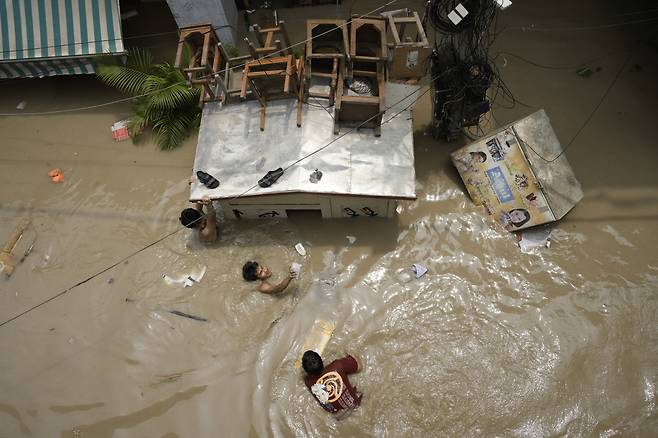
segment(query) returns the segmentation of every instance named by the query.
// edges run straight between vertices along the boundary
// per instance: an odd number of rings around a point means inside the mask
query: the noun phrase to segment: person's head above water
[[[323,363],[320,355],[314,351],[308,350],[303,354],[302,361],[302,366],[305,371],[311,375],[320,374],[323,370]]]
[[[193,208],[185,208],[181,213],[179,219],[182,225],[188,228],[197,228],[201,226],[203,221],[202,215],[199,211]]]
[[[256,261],[247,261],[243,266],[243,278],[247,281],[265,280],[265,279],[269,278],[272,274],[268,267],[259,265]]]
[[[530,215],[527,209],[514,209],[508,212],[512,224],[518,227],[522,226],[530,220]]]

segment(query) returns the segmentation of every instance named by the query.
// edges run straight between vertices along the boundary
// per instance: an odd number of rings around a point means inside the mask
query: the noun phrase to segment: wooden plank
[[[242,84],[240,96],[241,100],[246,98],[246,93],[249,82],[249,65],[246,65],[243,72]]]
[[[394,44],[400,44],[401,40],[398,31],[394,17],[390,16],[388,17],[389,21],[389,26],[394,40]]]
[[[284,43],[285,43],[286,50],[288,54],[292,54],[291,42],[290,41],[285,23],[285,21],[281,20],[279,22],[279,27],[281,35],[282,33]]]
[[[249,72],[248,75],[250,79],[254,78],[271,77],[282,76],[286,74],[286,70],[271,70],[267,71],[261,71]]]
[[[336,77],[336,74],[334,73],[326,73],[318,72],[314,72],[310,74],[315,77],[323,77],[332,79]]]
[[[181,66],[184,41],[180,40],[179,40],[177,49],[175,62],[174,67],[176,68],[180,68]]]
[[[208,32],[204,35],[204,40],[201,59],[200,65],[205,67],[207,65],[208,57],[208,50],[209,52],[211,34],[212,33]]]
[[[321,59],[344,58],[344,54],[312,54],[305,57],[308,59]]]
[[[200,71],[204,71],[207,70],[207,67],[203,66],[204,67],[192,67],[184,68],[183,71],[187,73],[191,73]]]
[[[273,32],[269,32],[266,34],[266,38],[264,44],[261,46],[264,48],[270,48],[272,45],[273,36]]]
[[[377,72],[360,70],[353,70],[353,75],[356,76],[376,77],[378,76]]]
[[[379,106],[380,102],[379,97],[375,96],[355,96],[347,95],[342,97],[342,99],[344,104],[351,104],[368,105]]]

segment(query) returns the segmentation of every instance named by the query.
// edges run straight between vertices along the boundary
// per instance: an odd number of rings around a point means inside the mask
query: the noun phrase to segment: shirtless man
[[[243,278],[247,281],[253,281],[260,280],[261,282],[257,289],[260,292],[268,294],[277,294],[282,292],[287,288],[291,281],[297,277],[296,272],[291,268],[289,275],[279,283],[274,285],[266,281],[271,277],[272,273],[268,267],[260,265],[255,261],[247,261],[243,267]]]
[[[211,201],[208,197],[204,197],[202,200],[197,202],[195,208],[188,208],[182,211],[179,219],[182,225],[188,228],[198,230],[199,239],[203,242],[213,242],[217,239],[216,216],[216,212]],[[204,214],[204,205],[206,210],[205,215]]]

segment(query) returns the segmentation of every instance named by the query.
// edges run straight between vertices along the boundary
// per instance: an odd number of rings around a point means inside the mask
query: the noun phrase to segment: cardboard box
[[[115,141],[122,141],[126,140],[130,138],[128,126],[128,120],[122,120],[113,124],[111,128],[112,136]]]
[[[486,212],[510,231],[518,230],[555,221],[562,218],[583,196],[581,187],[564,155],[550,162],[563,151],[544,110],[540,110],[527,117],[512,123],[453,153],[451,157],[474,203],[483,207]]]

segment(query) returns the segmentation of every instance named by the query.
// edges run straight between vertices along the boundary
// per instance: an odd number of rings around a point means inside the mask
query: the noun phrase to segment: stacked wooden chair
[[[388,45],[393,54],[388,70],[388,76],[390,80],[407,80],[411,79],[418,80],[424,76],[429,65],[429,61],[432,50],[430,46],[423,26],[417,12],[412,14],[408,11],[407,16],[399,17],[389,16],[388,22],[394,42]],[[409,35],[405,36],[405,30],[410,29]]]
[[[297,97],[298,101],[297,126],[301,126],[301,113],[299,107],[302,97],[298,72],[301,61],[296,60],[293,55],[279,57],[257,59],[247,62],[243,71],[242,84],[240,98],[246,100],[248,90],[258,100],[261,106],[260,115],[260,130],[263,131],[265,127],[266,112],[268,99]]]
[[[175,67],[181,70],[186,79],[189,86],[202,85],[199,103],[201,108],[205,102],[219,100],[217,85],[222,64],[222,58],[218,44],[219,40],[211,24],[181,27],[178,42]],[[186,44],[190,52],[190,59],[187,66],[183,66],[184,48]]]
[[[222,59],[225,60],[222,79],[218,82],[223,96],[223,101],[225,104],[230,102],[236,98],[240,98],[242,94],[242,75],[245,64],[253,59],[252,55],[246,55],[231,57],[221,42],[218,45]],[[247,94],[250,96],[250,90]]]
[[[285,55],[292,55],[290,40],[288,36],[284,21],[280,21],[276,26],[269,28],[261,29],[257,24],[253,26],[254,35],[260,46],[261,47],[256,47],[248,38],[244,38],[247,44],[251,55],[254,59],[275,54],[280,56]],[[277,34],[283,39],[283,45],[280,39],[274,39]]]
[[[305,103],[309,97],[328,99],[330,106],[334,105],[337,87],[346,76],[349,51],[348,32],[346,20],[322,19],[307,20],[307,37],[303,67],[302,82]],[[311,89],[315,78],[320,82],[328,83],[328,90],[324,91]]]
[[[386,35],[386,28],[387,22],[384,18],[376,17],[366,17],[362,18],[353,18],[350,27],[350,46],[348,72],[348,81],[361,81],[372,84],[370,92],[366,95],[356,95],[345,93],[344,81],[339,81],[336,97],[334,112],[334,134],[339,134],[341,126],[355,126],[373,128],[376,137],[381,135],[381,123],[385,107],[385,88],[386,66],[388,59]]]

